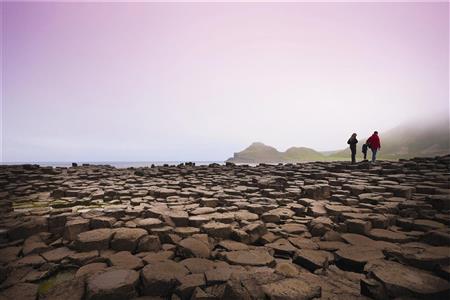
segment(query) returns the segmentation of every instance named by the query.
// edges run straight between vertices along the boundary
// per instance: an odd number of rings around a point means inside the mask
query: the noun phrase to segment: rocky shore
[[[450,156],[351,165],[345,162],[322,162],[297,164],[245,166],[235,164],[200,166],[189,164],[143,168],[118,169],[108,166],[77,166],[69,168],[55,168],[32,165],[0,166],[0,299],[108,299],[340,299],[448,299],[450,287]]]

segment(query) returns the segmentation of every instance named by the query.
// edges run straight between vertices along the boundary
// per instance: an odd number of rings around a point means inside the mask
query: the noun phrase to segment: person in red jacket
[[[380,137],[379,139],[378,133],[376,130],[371,137],[367,140],[366,144],[368,144],[372,152],[372,162],[375,162],[376,158],[377,151],[381,148]]]

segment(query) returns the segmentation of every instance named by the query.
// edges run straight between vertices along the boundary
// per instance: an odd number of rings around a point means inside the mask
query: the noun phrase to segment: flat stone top
[[[265,250],[240,250],[238,251],[233,251],[225,253],[226,260],[232,264],[244,265],[255,266],[266,266],[273,265],[275,259]]]
[[[384,255],[382,251],[378,249],[374,249],[370,247],[364,246],[351,246],[349,247],[343,248],[337,251],[336,253],[338,257],[357,262],[362,263],[364,263],[368,261],[373,260],[384,258]]]
[[[101,229],[97,229],[83,232],[79,234],[78,233],[77,239],[80,241],[87,242],[101,240],[110,238],[113,234],[115,232],[111,229],[107,228],[103,228]]]
[[[447,281],[423,271],[403,265],[399,263],[388,261],[383,261],[379,264],[375,264],[370,270],[375,278],[379,279],[383,283],[413,291],[422,295],[433,294],[450,290],[450,285]]]
[[[138,272],[131,270],[117,269],[119,270],[112,270],[103,272],[93,276],[88,280],[88,284],[91,290],[108,290],[113,289],[119,287],[123,285],[128,285],[133,284],[137,282],[139,278]]]
[[[156,279],[178,278],[188,274],[189,272],[187,268],[181,264],[171,260],[166,260],[162,261],[150,261],[148,265],[147,265],[142,269],[142,273],[143,277],[147,279],[151,278]]]

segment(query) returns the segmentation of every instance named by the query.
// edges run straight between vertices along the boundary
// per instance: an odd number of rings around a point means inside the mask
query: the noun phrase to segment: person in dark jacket
[[[380,137],[379,139],[378,133],[379,132],[375,131],[372,136],[368,139],[366,143],[368,144],[371,150],[372,154],[372,162],[375,162],[377,153],[381,148]]]
[[[367,142],[363,144],[362,147],[362,152],[364,157],[364,161],[367,161],[367,158],[368,146]]]
[[[353,133],[347,142],[350,146],[351,154],[352,164],[356,163],[356,145],[358,142],[358,140],[356,138],[357,134],[355,133]]]

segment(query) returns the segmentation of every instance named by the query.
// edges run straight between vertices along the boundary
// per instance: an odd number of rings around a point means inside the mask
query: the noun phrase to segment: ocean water
[[[80,167],[82,164],[101,165],[109,165],[118,168],[128,168],[132,167],[136,168],[141,167],[150,167],[151,165],[160,166],[165,164],[172,165],[180,165],[178,164],[189,162],[189,161],[159,161],[137,162],[117,162],[111,161],[113,162],[76,162]],[[71,167],[73,162],[0,162],[0,165],[11,165],[32,164],[36,164],[41,166],[62,167]],[[197,165],[208,165],[214,163],[221,164],[225,164],[225,161],[190,161]]]

